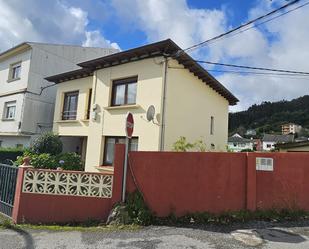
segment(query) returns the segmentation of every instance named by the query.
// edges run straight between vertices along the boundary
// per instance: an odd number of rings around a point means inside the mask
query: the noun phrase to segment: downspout
[[[18,133],[21,134],[23,133],[22,128],[24,114],[25,108],[26,95],[28,92],[29,79],[32,65],[33,51],[32,47],[30,45],[31,50],[30,55],[30,62],[29,69],[27,77],[27,87],[25,92],[23,96],[23,100],[21,109],[21,113],[20,120],[18,124]],[[37,131],[37,127],[35,127],[35,132]]]
[[[164,148],[165,138],[165,121],[166,105],[166,101],[167,83],[167,77],[168,61],[167,56],[164,56],[163,67],[162,90],[163,89],[161,104],[161,109],[160,134],[160,151],[164,151],[165,147]]]
[[[95,78],[94,87],[92,95],[93,95],[93,99],[92,104],[95,104],[96,100],[96,96],[97,82],[97,70],[95,70],[94,73]]]

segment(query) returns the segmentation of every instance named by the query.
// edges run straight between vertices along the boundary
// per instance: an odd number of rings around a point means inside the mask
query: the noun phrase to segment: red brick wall
[[[130,165],[134,174],[138,188],[141,190],[147,203],[151,209],[160,216],[165,216],[174,213],[177,215],[183,215],[190,212],[201,212],[205,211],[214,212],[220,212],[228,210],[235,210],[244,209],[246,204],[246,154],[226,153],[192,153],[188,152],[184,153],[170,152],[132,152],[130,155]],[[128,191],[134,190],[134,185],[133,178],[129,176],[128,183]]]
[[[211,212],[216,213],[230,210],[284,208],[297,208],[309,210],[309,153],[194,153],[187,152],[183,153],[175,152],[131,152],[129,156],[129,165],[127,179],[127,191],[131,192],[137,189],[141,191],[149,208],[159,216],[166,216],[173,213],[179,216],[187,213],[200,212]],[[113,194],[111,199],[88,197],[66,196],[22,193],[22,181],[25,168],[20,168],[17,182],[13,218],[15,222],[47,223],[56,222],[84,221],[91,219],[106,220],[112,206],[121,200],[124,154],[124,145],[117,145],[115,153],[113,187]],[[274,159],[274,171],[256,171],[256,157],[270,157]]]
[[[272,157],[274,160],[274,171],[269,172],[267,171],[256,171],[256,206],[261,209],[280,208],[296,208],[309,210],[309,153],[295,153],[289,152],[287,153],[259,153],[257,154],[249,153],[249,162],[255,161],[255,156],[266,157]]]
[[[107,218],[112,206],[112,198],[104,198],[80,196],[59,195],[32,193],[24,193],[22,190],[23,181],[25,172],[29,167],[19,167],[16,189],[12,218],[15,223],[55,223],[78,222],[83,222],[89,220],[100,220],[105,221]]]
[[[149,207],[159,216],[165,216],[171,213],[181,215],[191,212],[212,212],[216,213],[229,210],[250,209],[248,210],[279,208],[295,208],[309,210],[309,153],[196,153],[156,152],[130,152],[130,158],[131,174],[133,171],[134,179],[129,173],[127,190],[131,192],[137,188],[142,192]],[[256,157],[270,157],[274,159],[274,171],[256,171]]]

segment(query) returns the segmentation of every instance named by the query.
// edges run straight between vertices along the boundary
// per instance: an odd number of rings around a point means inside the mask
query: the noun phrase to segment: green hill
[[[243,131],[249,129],[255,129],[258,134],[269,133],[281,133],[281,125],[290,122],[295,123],[301,125],[305,128],[309,128],[309,95],[305,95],[305,96],[294,99],[290,101],[285,100],[277,102],[263,102],[259,105],[253,104],[248,110],[229,114],[229,132]]]

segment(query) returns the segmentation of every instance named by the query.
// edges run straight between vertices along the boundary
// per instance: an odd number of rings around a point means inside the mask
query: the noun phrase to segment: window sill
[[[15,78],[13,79],[8,79],[7,82],[8,83],[16,81],[22,79],[20,78]]]
[[[6,122],[7,121],[14,121],[16,119],[12,118],[2,118],[1,120]]]
[[[56,121],[56,123],[77,123],[80,121],[76,120],[60,120]]]
[[[85,122],[89,122],[89,119],[83,119],[80,121]]]
[[[98,166],[94,168],[98,169],[101,173],[113,174],[114,172],[114,167],[112,166]]]
[[[136,109],[140,108],[140,105],[136,104],[132,105],[128,105],[114,106],[104,107],[105,110],[116,110],[131,109]]]

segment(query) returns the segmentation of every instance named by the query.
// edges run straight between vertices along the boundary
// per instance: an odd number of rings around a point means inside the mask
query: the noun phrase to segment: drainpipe
[[[161,104],[161,109],[160,134],[160,151],[164,151],[165,133],[165,120],[166,104],[166,100],[167,82],[167,78],[168,60],[166,56],[164,57],[163,68],[162,90],[163,89]]]

